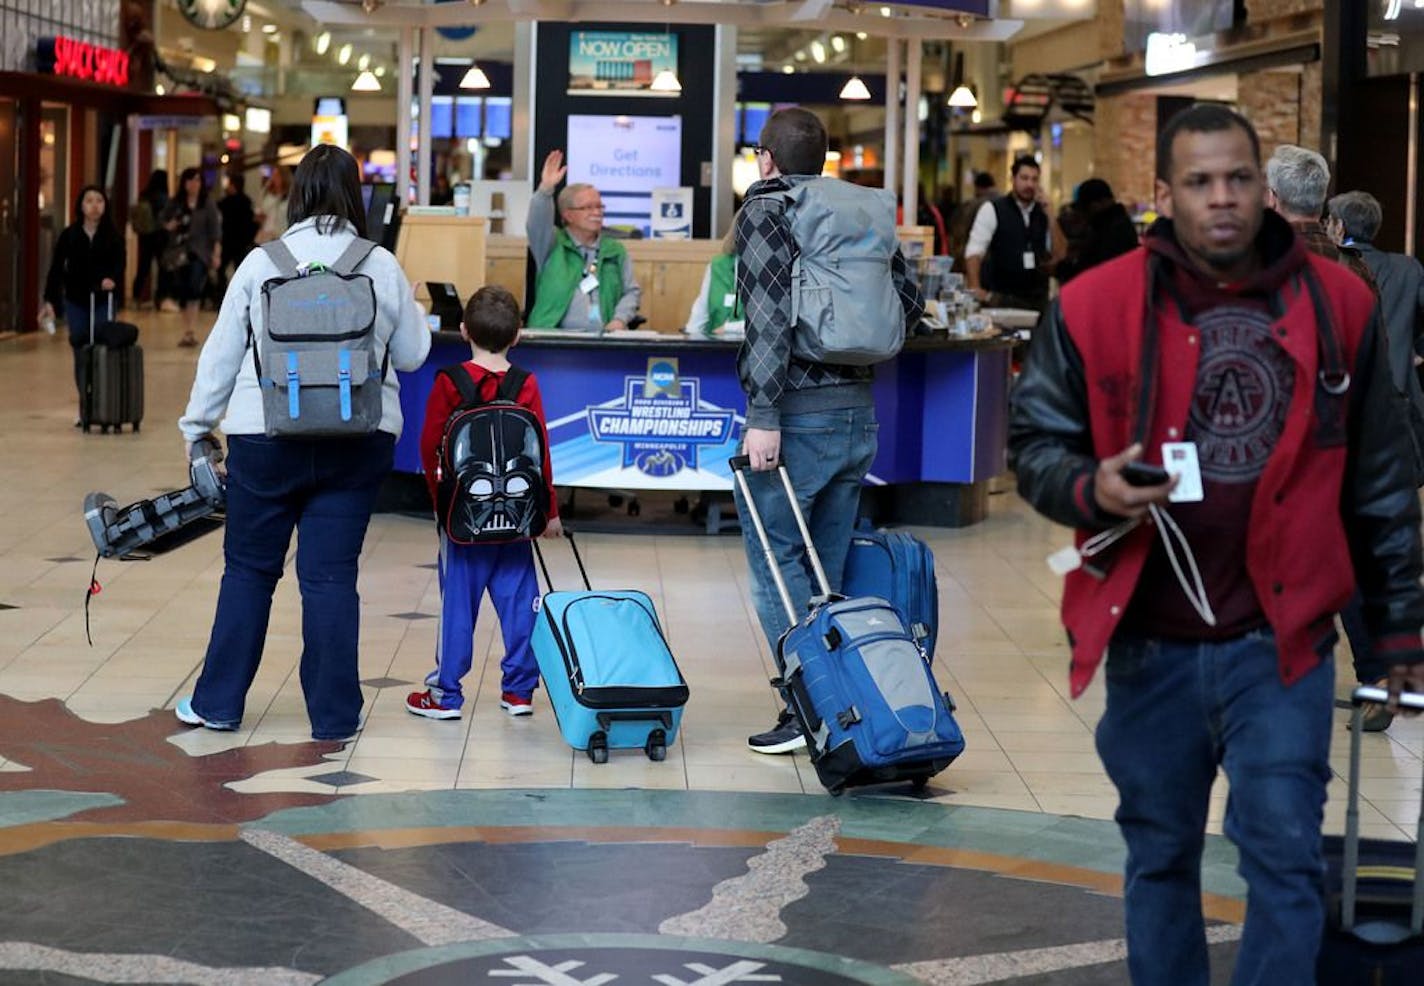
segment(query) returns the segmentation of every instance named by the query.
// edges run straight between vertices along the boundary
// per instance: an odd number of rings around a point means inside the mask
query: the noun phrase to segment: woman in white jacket
[[[280,578],[293,531],[297,533],[296,570],[302,597],[303,648],[299,671],[314,739],[342,741],[358,731],[363,700],[358,677],[359,599],[356,588],[358,561],[379,487],[392,468],[394,445],[403,425],[395,370],[415,370],[426,360],[431,337],[410,285],[392,254],[377,246],[356,270],[372,280],[376,302],[376,357],[389,356],[390,368],[383,379],[381,420],[376,433],[347,438],[267,437],[250,335],[263,330],[262,287],[280,271],[264,249],[252,250],[233,276],[215,326],[202,349],[187,410],[178,424],[189,447],[221,425],[228,442],[225,566],[204,666],[193,695],[179,701],[174,712],[183,723],[221,730],[238,729],[264,646],[273,593]],[[299,262],[331,265],[365,229],[357,163],[345,150],[322,144],[307,154],[297,169],[288,205],[289,228],[280,238]]]

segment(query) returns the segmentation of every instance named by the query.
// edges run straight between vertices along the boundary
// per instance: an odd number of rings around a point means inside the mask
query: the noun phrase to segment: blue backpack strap
[[[286,355],[289,410],[289,417],[294,421],[300,418],[300,382],[298,353],[289,351]]]
[[[341,349],[338,354],[338,384],[340,415],[342,421],[350,421],[352,416],[351,385],[351,365],[350,350]]]
[[[283,278],[299,277],[299,263],[281,238],[267,242],[261,247],[278,269]]]

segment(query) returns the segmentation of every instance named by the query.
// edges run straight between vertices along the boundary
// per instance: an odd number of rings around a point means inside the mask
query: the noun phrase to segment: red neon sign
[[[62,36],[57,36],[51,39],[40,39],[38,46],[38,60],[41,71],[119,87],[127,87],[129,83],[129,56],[126,52],[91,44]]]

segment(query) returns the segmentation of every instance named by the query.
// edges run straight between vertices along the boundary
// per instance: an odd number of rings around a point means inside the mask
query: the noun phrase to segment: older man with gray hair
[[[1329,167],[1324,157],[1316,152],[1296,145],[1282,144],[1266,163],[1267,205],[1283,217],[1302,238],[1310,251],[1343,264],[1348,267],[1378,294],[1373,276],[1356,251],[1339,247],[1326,231],[1321,221],[1330,181]]]
[[[541,182],[529,206],[526,225],[529,248],[537,267],[534,302],[527,321],[531,327],[595,330],[619,330],[627,328],[637,313],[641,295],[626,248],[603,230],[604,208],[598,188],[584,183],[571,183],[558,194],[557,207],[564,224],[561,229],[554,224],[555,203],[554,190],[567,174],[561,150],[549,153],[542,168]]]

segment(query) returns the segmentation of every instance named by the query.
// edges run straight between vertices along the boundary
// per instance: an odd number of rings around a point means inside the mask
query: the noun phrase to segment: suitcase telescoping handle
[[[585,567],[577,548],[573,532],[566,527],[563,532],[563,536],[568,542],[571,548],[586,590],[592,589]],[[536,537],[532,542],[535,554],[537,558],[547,586],[552,593],[555,589]]]
[[[1358,803],[1364,704],[1385,703],[1389,697],[1386,689],[1372,686],[1360,686],[1352,694],[1353,713],[1351,737],[1348,798],[1342,879],[1341,926],[1346,932],[1355,928],[1360,840]],[[1424,805],[1422,803],[1417,824],[1410,934],[1417,937],[1424,929]],[[1404,692],[1399,699],[1402,707],[1424,711],[1424,693]],[[1399,941],[1405,937],[1400,928]]]
[[[729,458],[729,465],[763,549],[763,554],[788,616],[789,626],[795,626],[802,617],[796,611],[778,565],[760,514],[750,493],[745,473],[750,470],[750,458],[744,454]],[[784,464],[778,464],[777,471],[797,525],[823,600],[831,598],[831,591],[825,572],[801,511],[794,487]]]
[[[89,344],[93,347],[95,340],[95,323],[97,291],[91,291],[90,299]],[[108,320],[112,322],[114,317],[114,300],[115,290],[109,290],[108,295]]]

